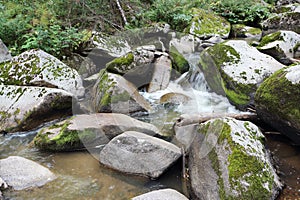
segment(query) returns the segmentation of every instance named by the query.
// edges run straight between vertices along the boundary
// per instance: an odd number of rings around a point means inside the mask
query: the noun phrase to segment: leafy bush
[[[260,21],[266,18],[270,14],[269,9],[270,8],[254,0],[221,0],[223,1],[219,1],[213,2],[211,3],[211,7],[215,12],[224,17],[230,22],[233,23],[241,23],[253,25],[257,25]]]
[[[154,0],[150,8],[147,8],[147,10],[143,10],[141,13],[137,14],[137,19],[135,19],[130,23],[132,23],[137,26],[144,26],[153,22],[165,22],[171,25],[172,28],[177,30],[181,30],[186,27],[192,18],[192,16],[189,10],[191,3],[191,1],[185,0]]]
[[[71,55],[71,52],[77,49],[82,42],[84,42],[84,37],[87,32],[78,32],[77,28],[72,27],[63,29],[59,24],[55,24],[48,27],[40,26],[34,27],[30,33],[26,34],[22,37],[24,40],[23,44],[20,49],[21,51],[26,50],[38,48],[43,50],[61,59],[63,56],[67,56]]]

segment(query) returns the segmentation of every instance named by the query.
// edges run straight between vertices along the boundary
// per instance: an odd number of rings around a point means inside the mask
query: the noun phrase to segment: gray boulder
[[[60,89],[36,87],[20,86],[4,85],[0,85],[0,131],[12,132],[15,131],[24,131],[32,129],[37,127],[43,123],[65,116],[71,115],[72,104],[72,100],[73,96],[72,94]]]
[[[33,161],[17,156],[11,156],[7,158],[0,160],[0,177],[11,187],[16,190],[22,190],[42,186],[56,178],[56,177],[53,173],[46,168],[39,164]]]
[[[149,177],[154,179],[157,178],[173,164],[176,162],[181,155],[180,149],[176,146],[161,139],[156,138],[145,134],[140,132],[132,131],[128,131],[116,137],[107,144],[100,153],[100,162],[104,165],[114,169],[122,172],[131,174],[144,176]]]
[[[249,46],[246,41],[238,40],[230,40],[223,43],[217,44],[204,50],[200,55],[200,67],[204,74],[209,87],[215,92],[221,95],[226,95],[230,102],[241,109],[245,109],[250,104],[254,103],[254,94],[257,88],[263,81],[267,77],[274,73],[275,71],[285,66],[283,65],[270,56],[260,52],[254,47]]]
[[[161,134],[155,126],[132,118],[126,115],[113,113],[96,113],[98,114],[82,115],[76,115],[71,118],[55,124],[49,127],[42,129],[33,140],[33,144],[40,149],[44,150],[57,151],[71,151],[81,149],[85,149],[94,148],[100,145],[106,144],[112,139],[116,136],[126,131],[139,131],[151,135]]]
[[[184,195],[173,189],[162,189],[154,191],[153,191],[137,196],[131,199],[134,200],[188,200],[188,198],[184,196]]]
[[[170,58],[169,60],[168,55],[163,55],[159,57],[154,64],[154,66],[152,78],[149,84],[147,91],[151,93],[156,91],[165,89],[168,87],[171,77],[172,64]]]
[[[29,50],[19,55],[14,57],[11,61],[5,62],[0,64],[1,71],[0,72],[0,84],[7,85],[29,86],[50,87],[59,88],[71,93],[76,96],[80,97],[84,95],[84,90],[81,78],[76,70],[72,69],[53,56],[41,50]]]
[[[107,112],[122,113],[127,114],[140,111],[150,111],[151,107],[149,103],[139,94],[138,90],[135,85],[134,85],[123,77],[117,74],[109,73],[103,69],[100,73],[97,81],[93,88],[91,98],[92,110],[95,112]]]
[[[280,31],[264,36],[258,46],[258,50],[273,57],[277,60],[283,64],[288,65],[292,64],[296,60],[294,59],[299,59],[300,57],[297,53],[298,49],[300,46],[300,35],[292,31]]]
[[[205,123],[198,125],[194,141],[193,141],[189,155],[189,166],[191,186],[194,197],[200,199],[275,199],[279,193],[282,186],[272,165],[268,152],[265,148],[263,143],[264,137],[259,128],[250,122],[236,120],[232,118],[219,118],[210,120]]]
[[[7,61],[12,59],[11,53],[10,55],[9,51],[6,46],[2,41],[0,38],[0,63],[6,61]]]
[[[292,140],[292,142],[299,145],[300,143],[300,79],[300,65],[296,65],[288,68],[285,68],[278,71],[273,75],[264,81],[258,89],[255,96],[255,104],[258,116],[262,119],[267,123],[287,136]]]
[[[300,34],[300,12],[285,12],[275,15],[271,15],[269,18],[262,22],[261,26],[262,24],[263,35],[266,35],[271,33],[276,32],[280,30],[286,30],[293,31],[299,34]]]

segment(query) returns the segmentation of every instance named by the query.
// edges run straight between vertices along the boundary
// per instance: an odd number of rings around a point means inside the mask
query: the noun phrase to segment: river
[[[99,150],[94,152],[88,151],[83,151],[64,153],[56,153],[42,152],[31,146],[30,143],[39,129],[28,132],[11,134],[0,136],[0,159],[15,155],[21,156],[35,161],[47,167],[56,174],[58,178],[42,187],[23,191],[5,191],[4,195],[6,199],[16,199],[14,200],[33,199],[92,199],[117,200],[128,199],[135,196],[155,189],[166,188],[172,188],[177,190],[188,196],[186,185],[186,181],[182,178],[182,171],[180,162],[174,165],[170,170],[157,180],[151,180],[140,177],[125,175],[106,168],[100,165],[98,160]],[[227,99],[209,91],[208,87],[202,74],[199,72],[190,77],[187,73],[177,81],[170,83],[169,87],[165,90],[150,94],[143,92],[141,94],[149,100],[155,107],[154,111],[148,115],[144,116],[137,116],[136,118],[156,125],[167,136],[173,135],[172,126],[176,118],[181,114],[185,113],[240,112],[230,105]],[[267,146],[271,151],[280,170],[280,176],[286,185],[279,199],[300,199],[300,189],[299,185],[300,179],[300,148],[291,145],[289,141],[283,136],[274,134],[267,134]],[[160,97],[169,92],[175,92],[182,93],[193,98],[188,103],[180,105],[176,107],[168,107],[156,104]],[[186,55],[192,67],[196,68],[198,54]],[[183,87],[177,83],[185,83]]]

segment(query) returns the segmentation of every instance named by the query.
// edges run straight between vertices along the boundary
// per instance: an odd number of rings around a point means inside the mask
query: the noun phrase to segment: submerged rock
[[[293,143],[300,144],[300,80],[300,65],[296,65],[286,68],[282,69],[278,71],[273,75],[264,81],[258,89],[255,96],[255,104],[258,116],[262,119],[267,123],[287,136],[291,139]]]
[[[100,145],[107,144],[111,139],[120,134],[126,131],[138,131],[152,135],[160,134],[158,129],[153,125],[134,119],[126,115],[113,113],[96,113],[98,114],[82,115],[76,115],[71,118],[55,124],[49,127],[42,129],[33,140],[33,144],[37,147],[43,150],[58,151],[69,151],[88,148],[94,148]]]
[[[1,71],[0,72],[0,84],[5,85],[32,86],[37,86],[54,87],[62,89],[75,95],[76,96],[80,97],[84,95],[84,90],[81,78],[76,70],[72,69],[53,56],[41,50],[29,50],[15,57],[10,61],[0,64]]]
[[[263,144],[264,137],[258,128],[250,122],[244,121],[239,121],[232,118],[218,118],[199,125],[196,130],[197,132],[193,141],[189,155],[189,165],[191,186],[194,195],[200,199],[275,199],[279,193],[282,186],[271,163],[269,155]]]
[[[176,146],[161,139],[156,138],[145,134],[140,132],[132,131],[128,131],[116,137],[107,144],[100,153],[100,162],[104,165],[122,172],[127,173],[138,175],[145,176],[152,178],[157,178],[178,159],[181,155],[180,149]]]
[[[6,46],[2,41],[0,38],[0,63],[6,61],[7,61],[12,59],[11,53],[10,55],[9,51]]]
[[[65,116],[71,115],[72,104],[72,100],[73,96],[72,94],[60,89],[50,88],[34,87],[20,86],[4,85],[0,85],[0,131],[12,132],[13,131],[24,131],[32,129],[37,127],[43,123]]]
[[[202,9],[195,9],[195,7],[192,11],[193,15],[193,18],[189,26],[186,30],[189,33],[198,37],[206,39],[211,37],[217,35],[221,36],[223,39],[228,38],[230,31],[230,23],[223,18],[217,15],[210,11]]]
[[[56,177],[51,171],[39,164],[33,161],[17,156],[11,156],[7,158],[0,160],[0,175],[7,184],[15,190],[22,190],[42,186],[51,181],[55,179]]]
[[[162,96],[161,95],[160,102],[160,103],[164,104],[168,103],[173,104],[184,104],[191,100],[192,98],[184,94],[173,92],[169,92],[171,93],[167,93]]]
[[[94,86],[92,94],[92,107],[95,112],[107,112],[122,113],[126,114],[141,111],[150,111],[151,107],[149,103],[140,95],[137,88],[130,82],[121,76],[116,74],[109,73],[105,70],[102,70],[99,74],[99,78]]]
[[[131,199],[134,200],[188,200],[188,198],[184,196],[184,195],[173,189],[162,189],[153,191],[137,196]]]
[[[208,84],[213,91],[217,93],[228,97],[229,101],[241,109],[245,109],[248,105],[253,103],[254,99],[254,94],[258,86],[262,83],[264,79],[283,67],[283,65],[270,56],[259,52],[256,48],[249,46],[246,41],[236,40],[231,40],[218,44],[204,50],[200,55],[200,66],[206,78]]]
[[[279,31],[274,33],[264,36],[258,46],[258,50],[269,55],[273,57],[280,62],[286,65],[292,64],[294,61],[293,57],[294,58],[300,58],[300,56],[295,54],[298,50],[298,47],[300,47],[300,35],[292,31]]]

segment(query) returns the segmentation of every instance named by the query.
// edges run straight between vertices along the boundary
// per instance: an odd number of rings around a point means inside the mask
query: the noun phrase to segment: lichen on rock
[[[217,35],[221,36],[223,38],[228,38],[230,31],[230,23],[228,22],[223,18],[214,14],[213,12],[202,9],[194,9],[196,8],[192,9],[193,17],[193,18],[190,25],[189,26],[186,30],[186,32],[187,32],[201,38],[208,38]]]
[[[261,84],[265,78],[284,66],[271,57],[261,53],[255,48],[248,45],[247,42],[239,40],[230,40],[205,49],[200,55],[200,66],[211,89],[221,95],[225,94],[232,103],[241,109],[245,109],[248,105],[253,103],[254,94],[259,84]]]
[[[269,55],[270,55],[280,62],[286,65],[292,64],[294,62],[293,59],[295,56],[295,52],[299,49],[297,48],[300,44],[300,35],[292,31],[280,31],[264,36],[258,46],[258,50]]]
[[[60,88],[77,96],[84,96],[84,89],[82,85],[82,81],[77,71],[67,66],[56,58],[49,54],[41,50],[30,50],[12,58],[12,60],[5,62],[0,64],[0,84],[7,85],[30,86],[41,86],[54,87]]]
[[[99,77],[93,89],[92,102],[93,111],[98,112],[107,112],[126,113],[130,113],[140,111],[150,111],[151,107],[149,103],[138,93],[138,89],[131,83],[121,76],[116,74],[109,73],[104,69],[99,73]]]
[[[299,105],[300,99],[300,65],[297,65],[281,69],[264,81],[258,89],[255,96],[255,103],[258,115],[267,123],[277,129],[281,132],[286,135],[291,139],[293,143],[300,144],[300,109]]]
[[[198,126],[196,138],[192,145],[190,155],[191,160],[189,161],[191,182],[193,191],[197,198],[204,199],[235,199],[239,198],[244,199],[275,199],[282,187],[278,177],[272,165],[268,152],[264,146],[264,137],[259,128],[250,122],[236,120],[232,118],[216,118],[208,121]],[[201,172],[205,166],[205,172]]]

